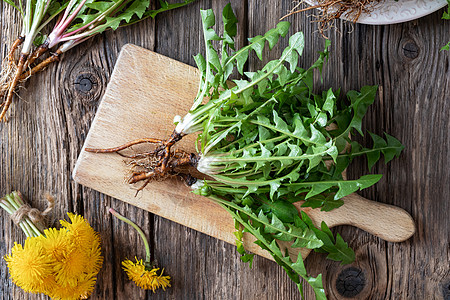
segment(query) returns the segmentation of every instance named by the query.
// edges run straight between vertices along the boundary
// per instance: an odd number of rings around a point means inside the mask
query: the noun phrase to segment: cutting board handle
[[[318,220],[316,226],[320,226],[320,222],[323,221],[330,227],[341,225],[353,225],[387,241],[394,242],[401,242],[410,238],[415,232],[415,225],[413,220],[409,213],[398,207],[369,200],[354,193],[343,198],[344,204],[340,207],[329,212],[320,211],[320,209],[313,209],[306,211],[313,221]]]

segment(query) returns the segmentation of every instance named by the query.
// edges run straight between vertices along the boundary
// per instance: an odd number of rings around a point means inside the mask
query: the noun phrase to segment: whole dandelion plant
[[[306,248],[327,254],[327,258],[345,263],[353,262],[355,254],[339,234],[333,235],[325,223],[317,229],[306,214],[297,210],[293,203],[304,200],[302,207],[318,208],[328,211],[343,205],[342,197],[371,186],[380,180],[381,175],[365,175],[355,180],[344,180],[342,173],[356,156],[366,156],[370,168],[384,155],[386,163],[401,153],[403,147],[397,139],[386,134],[385,139],[372,133],[373,146],[367,148],[350,139],[354,133],[362,134],[362,119],[375,98],[377,86],[365,86],[359,91],[348,91],[347,98],[339,102],[339,92],[330,89],[314,94],[314,72],[321,72],[328,55],[329,41],[314,64],[306,69],[297,64],[304,48],[304,35],[300,32],[293,34],[279,59],[270,61],[260,70],[253,72],[243,72],[251,52],[261,59],[265,46],[272,49],[280,38],[287,35],[290,24],[283,21],[266,33],[249,39],[248,45],[236,50],[234,41],[237,31],[237,20],[229,4],[223,10],[224,35],[220,36],[214,31],[215,16],[212,10],[201,10],[206,56],[200,54],[194,57],[201,74],[198,94],[190,110],[184,117],[175,116],[175,129],[168,139],[144,138],[110,149],[85,149],[90,152],[103,153],[119,152],[137,144],[146,143],[155,144],[152,150],[126,156],[133,169],[128,183],[142,182],[140,191],[152,180],[161,180],[171,176],[181,176],[196,192],[219,204],[232,215],[236,223],[237,248],[243,260],[251,264],[254,255],[246,253],[242,240],[243,232],[249,232],[257,239],[256,243],[271,254],[276,262],[283,267],[303,295],[302,282],[307,282],[314,290],[317,299],[326,299],[321,276],[313,277],[307,274],[301,255],[291,258],[278,241],[289,242],[293,248]],[[199,153],[187,153],[180,149],[173,149],[177,142],[189,134],[198,134],[196,146]],[[208,178],[200,180],[185,171],[185,166],[193,166]],[[245,77],[230,84],[228,80],[234,69]]]
[[[44,225],[36,214],[36,210],[32,214],[24,213],[24,209],[30,212],[29,208],[25,203],[22,196],[19,192],[14,192],[0,199],[0,206],[6,210],[13,217],[22,216],[19,220],[15,220],[23,230],[27,237],[23,246],[15,242],[10,254],[3,257],[7,263],[12,281],[26,292],[35,293],[43,293],[54,299],[70,300],[87,299],[92,292],[96,282],[96,277],[102,266],[103,260],[101,254],[100,237],[82,216],[68,213],[70,221],[61,220],[61,229],[52,228],[44,229]]]
[[[196,0],[186,0],[182,2],[170,4],[163,0],[159,0],[160,8],[155,10],[150,9],[151,0],[25,0],[25,4],[20,0],[17,5],[13,0],[3,0],[16,8],[22,16],[22,29],[20,35],[11,46],[7,59],[3,59],[2,74],[0,81],[0,96],[2,100],[1,104],[0,121],[3,120],[12,101],[15,90],[20,82],[24,81],[43,69],[53,62],[58,61],[63,53],[92,37],[109,29],[115,30],[120,26],[129,25],[150,17],[154,18],[159,13],[189,4]],[[46,54],[52,48],[53,53],[35,65],[36,60]],[[15,55],[20,47],[20,55],[16,62]],[[49,24],[56,19],[56,23],[52,28]]]

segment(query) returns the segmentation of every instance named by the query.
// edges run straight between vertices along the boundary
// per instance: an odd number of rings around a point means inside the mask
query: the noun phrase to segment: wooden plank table
[[[19,189],[27,196],[34,207],[45,209],[44,191],[57,196],[58,204],[53,213],[54,220],[63,218],[67,211],[83,214],[101,235],[105,260],[92,299],[300,299],[299,293],[282,268],[267,259],[256,257],[252,270],[239,260],[235,247],[74,183],[71,173],[121,48],[125,43],[133,43],[194,66],[193,56],[204,49],[199,8],[213,8],[218,16],[227,1],[200,0],[193,4],[132,26],[98,36],[66,54],[62,61],[30,80],[20,92],[21,99],[15,98],[6,124],[0,124],[0,195]],[[366,128],[378,134],[384,131],[400,139],[406,147],[401,157],[388,165],[378,163],[373,171],[385,175],[376,186],[362,192],[364,197],[405,208],[416,219],[417,232],[409,241],[399,244],[389,243],[352,227],[336,228],[356,251],[356,261],[350,266],[341,266],[319,254],[311,254],[306,261],[306,267],[312,275],[323,274],[326,291],[330,299],[347,299],[342,295],[354,297],[349,299],[450,299],[449,241],[450,237],[450,172],[448,166],[450,162],[450,53],[437,51],[450,37],[450,22],[441,20],[442,10],[424,18],[403,24],[387,26],[352,25],[339,21],[329,35],[332,42],[331,58],[324,69],[323,87],[342,88],[343,92],[369,84],[379,84],[380,91],[364,122]],[[142,291],[129,281],[120,267],[120,260],[145,255],[142,243],[130,227],[112,218],[107,212],[107,207],[112,207],[136,221],[150,237],[153,257],[173,278],[171,289],[154,293]],[[275,25],[291,6],[291,1],[271,0],[232,0],[232,4],[240,21],[237,46],[243,46],[247,38],[264,32]],[[304,31],[306,46],[300,64],[309,67],[325,44],[307,12],[288,18],[294,24],[291,33],[300,30]],[[20,22],[12,8],[0,2],[1,52],[4,57],[8,46],[19,32],[11,24]],[[8,254],[15,241],[23,242],[24,236],[2,210],[0,221],[0,255]],[[5,261],[0,260],[0,299],[48,299],[42,295],[26,295],[10,281]],[[353,161],[348,177],[356,177],[366,172],[366,162],[362,159]],[[275,58],[288,41],[284,40],[265,59]],[[262,64],[252,56],[246,69],[253,70]],[[311,290],[306,287],[306,299],[313,299]],[[353,296],[354,287],[361,291]],[[369,136],[361,140],[369,143]]]

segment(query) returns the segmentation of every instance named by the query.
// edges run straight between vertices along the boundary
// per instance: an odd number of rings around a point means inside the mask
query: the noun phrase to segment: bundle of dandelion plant
[[[118,152],[129,159],[133,170],[128,183],[142,182],[141,189],[153,180],[161,180],[171,176],[180,176],[199,194],[205,196],[219,204],[232,215],[236,223],[237,246],[243,260],[251,264],[253,255],[246,253],[241,239],[244,231],[256,236],[256,243],[271,254],[277,263],[283,267],[303,295],[302,280],[311,285],[318,299],[326,299],[320,275],[315,278],[307,275],[301,255],[292,259],[276,241],[289,241],[294,248],[302,247],[329,254],[327,258],[345,263],[353,262],[354,254],[338,233],[335,237],[324,223],[317,229],[306,214],[298,212],[293,202],[304,201],[302,205],[329,211],[342,205],[344,196],[379,182],[381,175],[366,175],[354,180],[344,180],[342,174],[354,157],[365,155],[371,168],[384,155],[386,163],[399,155],[403,147],[397,139],[386,134],[386,139],[371,133],[373,147],[366,148],[349,138],[356,132],[362,134],[362,119],[375,97],[377,86],[364,86],[360,92],[350,91],[342,102],[338,102],[338,93],[330,89],[317,94],[313,93],[313,73],[321,70],[328,55],[329,41],[315,63],[307,68],[299,67],[298,62],[304,47],[304,37],[301,31],[292,35],[280,58],[269,62],[260,70],[253,72],[242,72],[252,51],[260,60],[267,43],[271,50],[280,38],[287,35],[290,24],[283,21],[265,34],[250,38],[247,46],[236,50],[234,41],[237,31],[237,18],[228,4],[223,11],[224,34],[220,36],[214,31],[215,17],[211,10],[201,11],[206,49],[206,57],[200,54],[195,57],[201,76],[198,94],[190,111],[183,117],[175,117],[176,128],[168,139],[144,138],[118,147],[106,149],[85,149],[90,152],[107,153]],[[196,146],[199,153],[187,153],[173,146],[187,134],[198,134]],[[154,144],[154,148],[142,153],[127,154],[122,151],[140,143]],[[200,180],[181,169],[187,166],[193,166],[209,178]],[[227,81],[235,68],[247,79],[234,80],[234,86]],[[217,44],[221,45],[219,50],[214,49]]]
[[[0,121],[3,120],[11,103],[18,84],[26,80],[53,62],[58,61],[63,53],[92,37],[108,29],[114,30],[121,26],[132,24],[149,17],[155,17],[158,13],[183,6],[196,0],[185,0],[179,3],[171,4],[160,0],[160,8],[156,10],[149,9],[151,0],[25,0],[16,4],[11,0],[3,0],[16,8],[22,16],[22,29],[20,35],[10,47],[8,57],[3,60],[2,73],[0,80],[0,96],[2,100],[0,104]],[[46,54],[51,48],[54,52],[36,65],[36,60]],[[56,23],[52,28],[48,24],[56,18]],[[16,51],[20,52],[19,59],[15,59]]]
[[[29,207],[25,202],[20,192],[13,192],[0,199],[0,206],[8,212],[13,220],[17,223],[27,236],[24,245],[15,243],[10,253],[3,258],[7,263],[12,281],[26,292],[33,293],[43,293],[54,299],[68,300],[87,299],[93,290],[96,282],[96,277],[102,266],[103,260],[101,254],[100,237],[82,216],[69,213],[70,222],[63,220],[59,221],[63,227],[59,229],[53,228],[45,229],[42,216],[37,210]]]

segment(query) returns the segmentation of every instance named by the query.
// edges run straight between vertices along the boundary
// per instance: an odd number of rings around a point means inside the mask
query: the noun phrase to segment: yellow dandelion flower
[[[48,294],[52,299],[57,300],[71,300],[86,299],[90,296],[94,289],[96,281],[97,272],[87,274],[83,274],[78,277],[77,286],[63,286],[59,285],[55,286],[52,292]]]
[[[75,246],[71,240],[67,231],[68,230],[60,230],[53,228],[48,229],[44,230],[44,234],[36,238],[39,240],[46,254],[50,256],[54,260],[59,261],[63,259],[66,254],[72,251]]]
[[[86,247],[89,248],[93,240],[99,240],[98,233],[92,228],[84,217],[70,213],[68,213],[69,218],[71,223],[65,220],[61,220],[60,222],[63,227],[69,231],[73,238],[75,244],[84,250]]]
[[[73,287],[77,285],[77,281],[79,277],[83,275],[90,267],[90,261],[88,256],[85,252],[78,249],[74,249],[66,254],[63,259],[59,260],[54,263],[54,271],[56,274],[56,280],[59,285],[66,286],[71,286]]]
[[[50,275],[52,271],[52,260],[46,255],[40,242],[36,237],[30,237],[26,239],[24,248],[21,244],[15,243],[10,255],[5,255],[4,259],[6,260],[12,281],[17,285],[27,292],[40,293],[46,290],[46,281],[43,280]]]
[[[168,287],[170,287],[170,276],[163,276],[164,268],[158,276],[157,271],[161,270],[159,268],[149,267],[152,265],[150,261],[150,249],[148,241],[143,231],[134,223],[130,220],[116,212],[114,209],[110,208],[109,211],[111,214],[120,220],[125,222],[133,227],[138,233],[142,239],[145,248],[146,254],[146,259],[144,264],[143,259],[139,260],[135,257],[137,263],[131,262],[133,261],[127,259],[122,262],[123,268],[127,274],[130,280],[132,280],[138,286],[143,289],[151,289],[154,293],[156,289],[161,288],[164,290]]]
[[[87,274],[98,273],[101,268],[103,260],[101,253],[100,240],[99,236],[92,228],[82,216],[76,215],[68,213],[71,223],[64,220],[60,221],[64,229],[60,230],[66,232],[68,239],[73,246],[70,251],[67,251],[62,258],[55,262],[54,267],[57,281],[59,285],[64,286],[77,287],[79,278]]]
[[[163,276],[163,269],[159,275],[156,273],[161,269],[157,268],[147,269],[142,260],[138,260],[136,257],[136,263],[132,262],[133,261],[127,259],[122,262],[123,268],[127,274],[130,280],[135,281],[136,285],[143,289],[150,289],[154,292],[159,288],[166,289],[166,287],[170,287],[170,276]]]
[[[98,273],[101,268],[103,260],[99,236],[82,216],[69,214],[70,222],[62,220],[63,229],[50,228],[42,231],[36,224],[29,220],[22,224],[22,228],[28,237],[23,247],[15,242],[10,255],[6,255],[5,259],[8,265],[12,281],[26,292],[44,293],[55,299],[67,300],[76,299],[86,299],[93,291]],[[17,193],[0,198],[0,205],[11,214],[15,213],[25,203]]]
[[[91,243],[90,247],[85,250],[86,256],[89,261],[89,271],[98,273],[102,267],[103,262],[103,258],[101,254],[100,239],[98,238],[95,240],[91,241]]]

